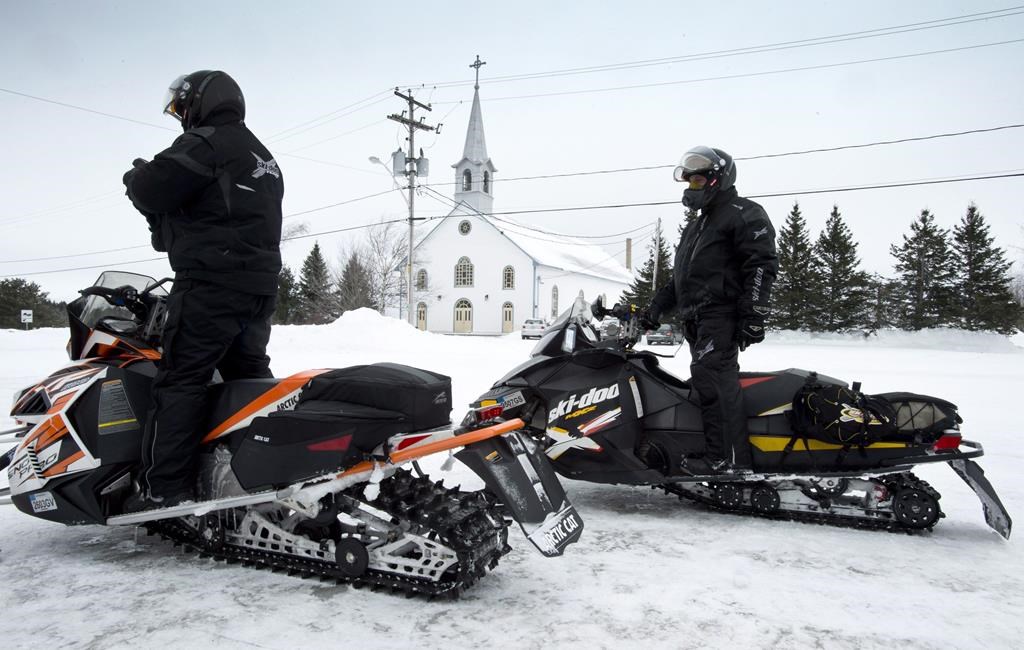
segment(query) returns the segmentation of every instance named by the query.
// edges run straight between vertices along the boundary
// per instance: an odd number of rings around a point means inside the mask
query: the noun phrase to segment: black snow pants
[[[206,401],[207,386],[217,368],[224,380],[272,377],[266,349],[270,334],[270,320],[275,307],[275,297],[246,294],[211,283],[193,280],[177,280],[167,300],[168,315],[163,335],[163,356],[153,383],[153,402],[143,440],[141,485],[153,496],[166,497],[193,491],[195,486],[197,450],[205,434],[208,414]]]
[[[691,354],[691,384],[698,394],[702,415],[706,444],[706,452],[709,459],[724,459],[737,466],[750,468],[752,462],[747,437],[746,420],[739,381],[738,346],[736,341],[737,317],[731,313],[715,313],[700,314],[696,320],[686,321],[684,330]]]

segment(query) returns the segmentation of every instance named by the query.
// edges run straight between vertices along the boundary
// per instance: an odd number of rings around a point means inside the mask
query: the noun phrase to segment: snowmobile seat
[[[207,431],[214,429],[255,399],[278,384],[282,380],[277,378],[258,378],[256,379],[243,379],[213,384],[207,388],[209,411]]]

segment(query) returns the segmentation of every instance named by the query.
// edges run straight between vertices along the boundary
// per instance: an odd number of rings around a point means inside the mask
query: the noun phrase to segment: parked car
[[[543,336],[547,326],[544,320],[540,319],[526,319],[523,324],[521,330],[522,339],[534,338],[539,339]]]
[[[655,331],[647,332],[647,345],[654,345],[661,344],[670,345],[676,345],[681,343],[683,338],[682,332],[676,327],[671,324],[663,324]]]

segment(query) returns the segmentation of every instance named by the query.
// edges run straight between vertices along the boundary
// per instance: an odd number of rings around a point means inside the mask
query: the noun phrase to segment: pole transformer
[[[395,121],[405,126],[408,130],[408,154],[406,158],[406,168],[404,172],[408,179],[408,215],[409,235],[406,274],[408,317],[410,324],[417,326],[414,303],[413,264],[414,230],[415,217],[414,200],[420,165],[426,163],[421,153],[420,158],[415,157],[415,149],[414,138],[417,130],[432,131],[440,132],[440,124],[436,127],[428,125],[415,119],[415,111],[418,107],[427,111],[432,111],[431,106],[415,100],[410,89],[405,95],[395,88],[394,94],[407,102],[407,113],[388,115],[388,119]]]

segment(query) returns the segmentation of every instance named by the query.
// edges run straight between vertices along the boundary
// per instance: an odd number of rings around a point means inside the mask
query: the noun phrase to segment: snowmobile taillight
[[[958,448],[962,440],[960,433],[945,433],[933,444],[933,449],[937,451],[948,450],[954,450]]]
[[[499,417],[503,411],[503,407],[501,404],[497,404],[476,409],[476,416],[477,422],[485,422]]]

